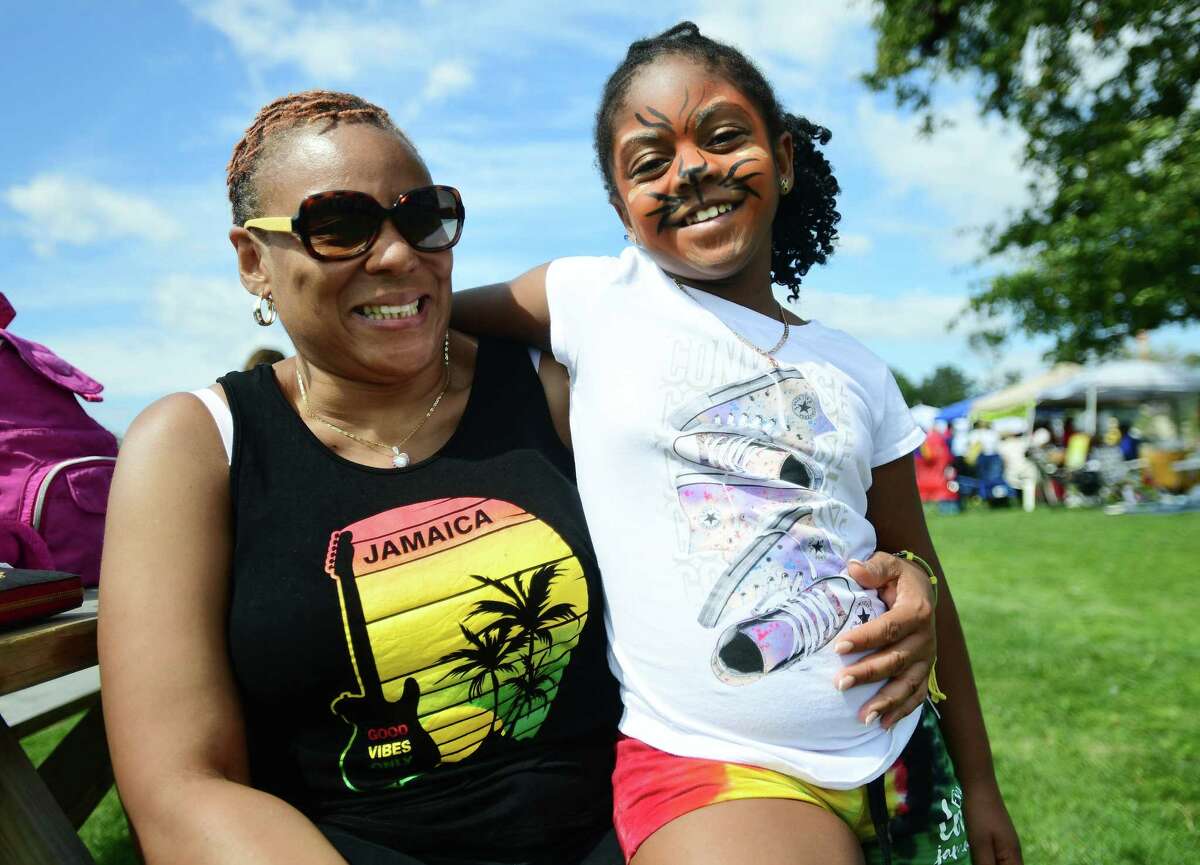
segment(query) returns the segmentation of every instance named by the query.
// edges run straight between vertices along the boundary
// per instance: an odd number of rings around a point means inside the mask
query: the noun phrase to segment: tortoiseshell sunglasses
[[[327,191],[308,196],[301,203],[296,217],[262,217],[245,220],[244,227],[276,232],[287,232],[299,237],[309,255],[320,261],[347,260],[367,253],[378,238],[385,219],[389,219],[406,242],[415,249],[424,252],[436,252],[452,248],[460,238],[465,212],[460,193],[451,186],[435,185],[413,189],[400,195],[390,208],[384,208],[368,193],[346,190]]]

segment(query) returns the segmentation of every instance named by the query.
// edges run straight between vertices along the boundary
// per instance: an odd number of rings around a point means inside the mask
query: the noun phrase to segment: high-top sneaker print
[[[779,591],[792,592],[803,590],[817,581],[843,572],[846,564],[834,549],[827,533],[814,525],[810,508],[802,506],[781,515],[755,538],[728,566],[712,587],[698,616],[698,623],[707,628],[714,628],[735,595],[745,599],[747,605],[757,604],[764,598]]]
[[[806,490],[786,482],[753,480],[712,473],[697,472],[680,475],[675,480],[679,503],[689,525],[688,552],[717,551],[727,560],[742,552],[758,536],[760,523],[764,517],[782,510],[791,513],[813,495]]]
[[[831,577],[817,582],[803,590],[790,595],[778,606],[759,615],[731,625],[720,635],[711,660],[712,668],[719,679],[729,685],[748,685],[775,671],[797,664],[827,645],[849,620],[854,607],[870,604],[864,599],[855,597],[848,581],[842,577]]]
[[[704,467],[717,469],[739,477],[766,480],[779,480],[808,489],[819,489],[823,481],[823,474],[819,466],[807,456],[778,445],[764,435],[747,435],[716,427],[699,429],[677,437],[674,443],[675,453],[684,459]]]
[[[777,444],[798,451],[811,451],[813,437],[836,430],[822,407],[816,390],[800,371],[793,369],[781,369],[708,391],[672,413],[669,420],[673,427],[683,432],[689,432],[699,427],[705,430],[721,429],[753,436],[767,436]]]

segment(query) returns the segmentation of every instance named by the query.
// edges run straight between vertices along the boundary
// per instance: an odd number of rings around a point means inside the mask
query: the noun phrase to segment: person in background
[[[1125,460],[1134,460],[1139,458],[1142,440],[1129,420],[1121,420],[1118,425],[1120,435],[1118,445]]]
[[[243,367],[243,371],[249,371],[261,364],[272,365],[280,361],[284,360],[285,356],[282,352],[276,349],[267,347],[262,347],[253,351],[247,359]]]

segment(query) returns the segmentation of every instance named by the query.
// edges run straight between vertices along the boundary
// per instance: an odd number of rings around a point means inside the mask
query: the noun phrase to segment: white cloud
[[[445,61],[437,64],[430,70],[425,88],[422,95],[424,100],[428,102],[437,101],[462,90],[470,86],[475,80],[473,72],[468,65],[460,61]]]
[[[851,74],[857,70],[848,69],[847,54],[858,53],[855,47],[862,29],[869,23],[872,9],[869,3],[843,0],[808,0],[799,4],[793,0],[750,0],[740,3],[730,3],[726,0],[706,0],[701,3],[694,19],[704,33],[737,46],[751,57],[772,66],[772,73],[784,66],[799,66],[824,77],[832,60],[837,59],[837,65]]]
[[[951,123],[928,136],[921,135],[919,119],[879,109],[864,97],[857,106],[857,133],[893,194],[904,195],[915,191],[923,194],[959,224],[980,225],[1000,219],[1008,212],[1021,207],[1030,201],[1027,186],[1031,175],[1020,165],[1024,139],[1019,129],[996,120],[979,118],[976,104],[966,99],[947,106],[938,113]]]
[[[335,82],[351,80],[365,68],[383,63],[416,47],[412,35],[378,15],[356,15],[327,6],[307,11],[298,10],[290,0],[197,0],[189,4],[194,14],[224,34],[250,66],[263,69],[292,63],[314,78]]]
[[[870,236],[854,233],[839,233],[837,244],[838,251],[846,255],[855,256],[866,255],[873,249],[874,244]]]
[[[48,256],[60,245],[86,246],[110,240],[127,238],[163,242],[181,236],[180,226],[168,212],[150,199],[89,180],[56,173],[44,173],[36,176],[25,185],[13,185],[3,192],[3,200],[22,217],[21,231],[29,236],[37,255]]]
[[[914,343],[946,340],[963,341],[962,335],[948,330],[950,324],[962,311],[965,302],[962,297],[917,291],[887,296],[875,294],[829,292],[802,288],[798,314],[817,319],[826,325],[846,331],[877,351],[876,345],[882,341],[902,340]]]
[[[321,86],[373,83],[380,71],[402,71],[425,79],[399,88],[414,95],[423,94],[416,104],[461,90],[475,81],[473,72],[461,61],[443,59],[442,52],[449,45],[465,56],[499,59],[510,65],[516,57],[528,57],[541,44],[575,44],[595,54],[618,48],[607,44],[607,35],[585,25],[591,15],[627,16],[638,5],[591,2],[557,6],[525,0],[511,0],[481,5],[470,10],[428,2],[401,11],[389,4],[350,2],[309,6],[288,0],[185,0],[195,16],[223,34],[253,73],[293,66]]]
[[[205,386],[227,371],[240,368],[251,352],[258,347],[275,347],[291,354],[291,344],[279,323],[264,329],[253,323],[250,312],[252,298],[235,279],[177,274],[162,279],[149,293],[151,302],[139,307],[143,314],[117,325],[76,328],[62,334],[47,333],[39,337],[59,349],[65,358],[102,382],[110,407],[94,413],[115,431],[122,432],[139,409],[167,393]]]

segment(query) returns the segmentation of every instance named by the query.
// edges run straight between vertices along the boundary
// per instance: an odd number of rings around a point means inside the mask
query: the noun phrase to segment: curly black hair
[[[795,181],[793,193],[782,197],[772,224],[771,276],[774,283],[790,287],[789,300],[798,300],[800,282],[814,264],[824,264],[833,252],[840,215],[835,208],[839,187],[830,164],[818,146],[829,143],[831,131],[804,118],[783,111],[770,84],[756,66],[737,49],[702,35],[695,24],[686,20],[656,36],[631,43],[624,60],[607,80],[595,118],[594,143],[598,164],[608,195],[617,196],[612,170],[612,138],[615,115],[621,109],[633,79],[641,68],[664,56],[680,55],[700,63],[724,76],[758,108],[774,141],[786,131],[792,135]]]

